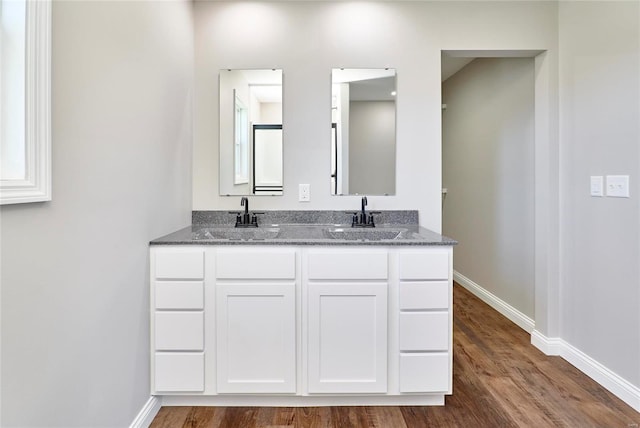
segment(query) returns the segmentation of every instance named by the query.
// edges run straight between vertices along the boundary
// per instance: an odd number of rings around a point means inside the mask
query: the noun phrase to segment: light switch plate
[[[603,176],[591,176],[590,179],[590,195],[594,197],[600,197],[604,196],[604,181]]]
[[[616,197],[629,198],[629,175],[607,175],[606,178],[606,195],[609,197]]]
[[[299,201],[302,202],[309,202],[310,200],[310,184],[299,184]]]

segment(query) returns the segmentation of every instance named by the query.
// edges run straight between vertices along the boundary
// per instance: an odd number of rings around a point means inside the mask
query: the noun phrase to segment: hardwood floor
[[[446,405],[442,407],[330,407],[296,408],[220,407],[163,407],[152,423],[153,428],[175,427],[268,428],[333,427],[337,428],[360,427],[398,428],[465,427],[473,428],[492,427],[602,427],[639,428],[640,414],[607,391],[560,357],[547,357],[531,345],[529,335],[457,284],[454,289],[454,364],[453,395],[446,398]]]

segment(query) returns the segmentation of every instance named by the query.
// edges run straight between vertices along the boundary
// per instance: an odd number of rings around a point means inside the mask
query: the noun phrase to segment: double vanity
[[[234,227],[238,216],[225,212],[193,212],[193,225],[150,242],[151,309],[151,394],[162,395],[164,405],[259,405],[282,406],[343,405],[443,405],[445,394],[451,394],[452,362],[452,240],[418,226],[417,211],[386,211],[376,214],[375,227],[352,227],[352,216],[340,211],[270,211],[258,216],[258,227]]]

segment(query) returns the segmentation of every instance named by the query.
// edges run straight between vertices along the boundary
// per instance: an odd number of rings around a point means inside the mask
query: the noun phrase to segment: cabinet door
[[[311,283],[309,285],[308,306],[308,389],[310,393],[385,393],[387,389],[387,283]]]
[[[296,371],[296,348],[295,287],[293,283],[283,284],[217,284],[217,387],[219,393],[296,393],[295,375]]]

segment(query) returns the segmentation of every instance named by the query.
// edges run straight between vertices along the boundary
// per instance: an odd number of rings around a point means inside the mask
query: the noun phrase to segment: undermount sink
[[[196,233],[196,239],[200,239],[204,240],[208,239],[227,240],[258,240],[273,239],[277,237],[280,232],[280,228],[205,228]]]
[[[323,231],[325,236],[330,239],[355,240],[392,240],[397,238],[406,230],[400,229],[368,229],[346,228],[330,228]]]

